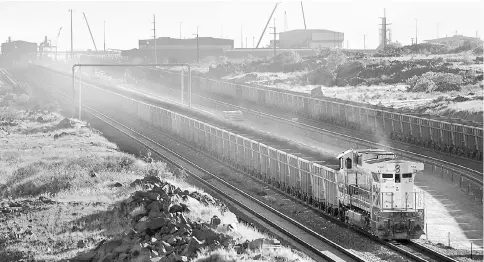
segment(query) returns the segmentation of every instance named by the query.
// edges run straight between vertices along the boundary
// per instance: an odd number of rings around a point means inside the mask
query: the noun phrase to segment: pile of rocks
[[[130,229],[124,232],[121,237],[113,240],[101,242],[93,251],[83,254],[79,259],[85,261],[130,261],[134,259],[138,261],[167,261],[171,262],[186,261],[196,256],[198,251],[203,248],[210,250],[215,250],[221,248],[234,248],[239,254],[246,250],[260,248],[261,239],[255,240],[251,242],[237,243],[243,240],[234,239],[232,232],[236,230],[236,225],[221,225],[221,221],[218,217],[214,216],[209,223],[192,221],[184,215],[190,212],[190,207],[185,203],[193,203],[194,199],[205,205],[213,205],[217,203],[209,196],[195,192],[184,191],[166,182],[162,181],[157,176],[149,176],[142,179],[137,179],[130,186],[139,186],[148,191],[137,191],[119,205],[120,213],[128,215],[132,218]]]
[[[67,118],[65,118],[59,122],[56,127],[60,129],[65,129],[74,127],[74,123],[69,119]]]

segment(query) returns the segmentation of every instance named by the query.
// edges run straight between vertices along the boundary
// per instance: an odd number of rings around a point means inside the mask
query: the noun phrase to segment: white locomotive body
[[[340,167],[337,178],[340,215],[346,222],[362,228],[383,239],[418,239],[424,232],[424,196],[422,192],[415,189],[414,182],[417,172],[424,169],[423,163],[397,159],[393,152],[377,149],[355,150],[351,149],[338,156]]]

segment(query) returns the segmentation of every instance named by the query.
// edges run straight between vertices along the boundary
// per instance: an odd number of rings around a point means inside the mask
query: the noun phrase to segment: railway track
[[[414,256],[414,260],[422,262],[428,261],[443,262],[458,262],[458,261],[447,256],[443,255],[417,243],[410,241],[392,241],[385,243],[389,246],[392,246],[393,249],[398,249],[403,250],[400,252],[405,252]]]
[[[396,243],[381,241],[379,242],[402,254],[415,261],[457,261],[451,258],[413,242],[408,242],[404,243],[400,242]],[[119,125],[136,136],[130,135],[131,139],[140,140],[139,136],[140,137],[145,140],[144,144],[150,148],[154,147],[149,145],[150,143],[154,144],[173,154],[177,156],[177,158],[184,159],[172,151],[160,145],[147,137],[142,135],[131,129],[100,113],[89,107],[84,106],[84,110],[89,112],[91,115],[93,111],[95,114],[102,115],[104,118],[114,122],[110,124],[109,122],[102,120],[112,126],[115,124]],[[209,175],[213,178],[221,183],[226,185],[228,183],[222,180],[216,176],[210,173]],[[187,160],[187,161],[192,167],[193,165],[199,170],[204,170],[191,162]],[[216,186],[215,191],[220,191],[220,186]],[[258,212],[256,215],[252,212],[250,212],[254,215],[258,216],[263,213]],[[333,217],[329,217],[335,221],[339,221]],[[214,157],[204,152],[203,153],[213,158]],[[243,192],[238,192],[247,196],[249,196]],[[121,132],[123,132],[119,128],[115,128]],[[214,158],[215,161],[221,161],[215,158]],[[192,148],[195,150],[200,150],[196,148]],[[362,261],[361,259],[354,261]],[[64,94],[65,97],[69,95]],[[340,223],[344,226],[346,224]],[[332,243],[336,246],[338,244]],[[180,165],[175,163],[178,166],[182,166]],[[180,143],[184,143],[182,140]],[[171,159],[169,162],[173,162]],[[234,188],[236,187],[230,186],[228,186]],[[247,211],[247,206],[245,208]],[[324,215],[326,214],[320,212]],[[213,185],[210,186],[213,188]],[[362,233],[361,231],[358,233]],[[365,233],[364,234],[369,235]]]
[[[208,171],[166,147],[129,127],[90,107],[83,103],[83,112],[87,113],[118,131],[132,140],[144,146],[171,164],[186,171],[190,176],[206,187],[216,192],[233,205],[255,217],[258,224],[267,225],[268,230],[278,235],[281,235],[295,243],[311,257],[317,261],[365,261],[350,251],[328,239],[253,197]],[[55,89],[54,91],[61,95],[65,100],[72,101],[71,97],[59,90]]]

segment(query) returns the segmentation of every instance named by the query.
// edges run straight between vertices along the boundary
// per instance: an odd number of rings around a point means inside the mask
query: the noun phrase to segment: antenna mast
[[[301,0],[301,6],[303,18],[304,26],[305,29],[307,29],[306,26],[305,15],[303,6],[303,2]]]

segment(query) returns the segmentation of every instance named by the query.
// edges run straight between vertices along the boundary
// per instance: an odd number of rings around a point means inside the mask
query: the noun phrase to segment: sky
[[[252,47],[256,45],[275,5],[276,1],[231,0],[207,1],[200,0],[156,1],[0,1],[0,42],[6,42],[9,36],[13,39],[41,43],[46,35],[59,50],[70,50],[70,15],[69,8],[73,10],[73,40],[75,50],[95,49],[83,15],[85,13],[98,50],[103,50],[103,34],[105,21],[106,49],[127,49],[138,48],[138,39],[148,39],[153,37],[153,15],[156,15],[156,36],[180,38],[180,24],[182,38],[192,38],[198,29],[200,37],[221,37],[234,39],[235,47]],[[373,48],[378,47],[380,18],[386,9],[387,23],[391,23],[392,40],[405,44],[410,44],[417,31],[418,41],[460,34],[473,37],[484,34],[484,1],[470,0],[439,1],[431,0],[400,0],[389,1],[343,0],[338,1],[316,0],[303,2],[307,29],[324,29],[344,32],[344,47],[355,48]],[[287,19],[287,30],[304,29],[304,24],[300,1],[281,1],[274,14],[276,31],[280,32],[285,30],[285,12]],[[262,39],[261,46],[269,45],[269,40],[273,39],[273,28],[268,28]],[[61,32],[57,42],[58,31],[62,27]],[[274,27],[273,19],[268,27]]]

